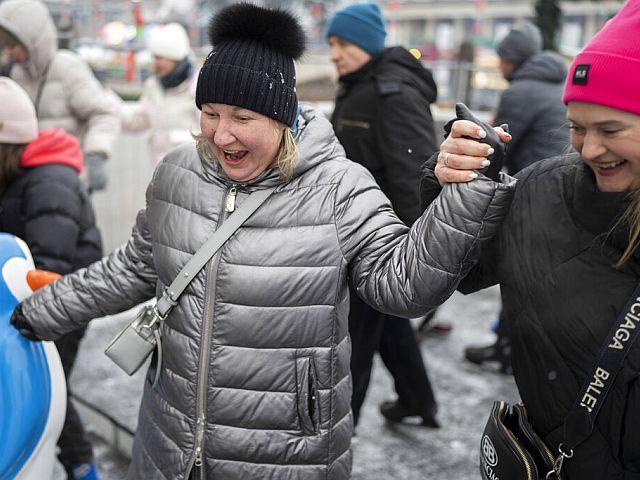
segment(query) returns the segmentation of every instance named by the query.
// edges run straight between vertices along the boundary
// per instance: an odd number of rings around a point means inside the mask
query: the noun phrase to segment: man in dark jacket
[[[566,108],[561,100],[567,69],[561,56],[551,51],[542,51],[542,38],[538,27],[528,21],[513,27],[497,46],[501,72],[510,85],[502,94],[496,115],[495,125],[508,124],[513,139],[509,144],[505,159],[505,165],[509,174],[513,175],[536,161],[563,153],[567,148],[569,135]]]
[[[337,136],[350,159],[366,167],[389,198],[399,218],[409,226],[419,217],[419,171],[421,163],[437,149],[430,104],[435,101],[437,89],[431,74],[406,49],[399,47],[384,49],[386,33],[384,20],[376,4],[355,4],[338,11],[329,22],[326,33],[331,50],[331,58],[338,72],[340,84],[331,121]],[[370,378],[373,356],[377,350],[394,379],[398,400],[384,403],[380,411],[388,420],[399,422],[410,416],[420,417],[424,425],[437,427],[436,414],[437,406],[410,320],[380,313],[365,303],[351,290],[351,305],[349,327],[353,347],[351,363],[353,382],[352,410],[357,423]]]
[[[504,77],[511,83],[501,96],[494,125],[508,124],[513,139],[509,144],[504,161],[507,172],[512,175],[539,160],[561,154],[567,149],[569,136],[566,108],[562,101],[562,94],[567,73],[567,69],[562,58],[554,52],[542,50],[542,37],[539,28],[530,22],[524,22],[515,25],[498,44],[496,49],[500,60],[500,69]],[[491,345],[473,346],[465,349],[465,358],[474,363],[495,365],[504,373],[511,373],[510,357],[511,345],[508,334],[508,322],[502,310],[497,327],[497,341]]]

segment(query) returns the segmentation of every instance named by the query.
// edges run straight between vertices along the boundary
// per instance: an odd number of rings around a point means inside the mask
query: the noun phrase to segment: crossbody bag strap
[[[560,456],[557,461],[561,469],[562,461],[573,456],[573,450],[590,436],[595,426],[595,421],[607,395],[623,365],[624,361],[632,346],[640,334],[640,285],[638,285],[608,333],[601,348],[594,366],[581,389],[574,405],[565,418],[563,429],[563,441],[559,447]]]
[[[189,284],[198,273],[230,237],[274,191],[275,187],[252,193],[228,219],[221,224],[215,232],[192,257],[182,269],[156,304],[156,310],[160,319],[164,319],[172,308],[177,304],[177,300]]]

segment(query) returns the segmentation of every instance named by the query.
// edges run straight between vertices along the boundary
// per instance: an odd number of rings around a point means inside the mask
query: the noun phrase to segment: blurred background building
[[[622,5],[623,0],[563,0],[429,0],[413,1],[390,0],[378,2],[388,22],[388,45],[399,44],[409,49],[433,70],[439,86],[439,106],[448,107],[463,100],[475,109],[490,110],[495,107],[500,90],[506,86],[498,71],[494,45],[515,21],[526,19],[536,22],[545,32],[547,46],[560,52],[569,60],[582,46]],[[209,50],[207,35],[208,20],[213,12],[234,1],[226,0],[47,0],[60,32],[60,45],[76,50],[89,62],[99,78],[123,96],[136,98],[141,82],[150,74],[151,56],[145,48],[145,39],[156,24],[177,21],[187,28],[196,52],[201,60]],[[310,38],[310,50],[299,66],[299,95],[304,100],[321,102],[333,99],[334,70],[328,59],[328,51],[323,36],[324,25],[335,9],[357,2],[338,0],[318,2],[303,0],[263,0],[262,5],[288,7],[302,19]]]

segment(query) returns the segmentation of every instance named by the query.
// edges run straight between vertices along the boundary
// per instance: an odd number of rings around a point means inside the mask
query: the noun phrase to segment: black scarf
[[[632,194],[628,192],[603,192],[598,189],[593,171],[585,164],[581,162],[577,167],[576,174],[573,178],[574,184],[571,188],[573,192],[571,214],[574,220],[595,236],[604,240],[622,253],[627,247],[629,240],[629,226],[624,222],[620,224],[616,224],[631,202]],[[633,257],[640,258],[640,250],[636,250]]]
[[[185,57],[184,59],[177,63],[173,70],[168,74],[163,77],[160,77],[159,80],[164,90],[176,87],[185,81],[192,74],[194,66],[189,57]]]

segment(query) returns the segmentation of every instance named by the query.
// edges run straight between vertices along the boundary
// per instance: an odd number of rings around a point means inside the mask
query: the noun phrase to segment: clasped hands
[[[506,130],[507,126],[493,127],[474,116],[464,104],[458,103],[456,107],[456,119],[444,127],[450,133],[441,145],[435,170],[435,174],[440,184],[451,183],[462,183],[471,181],[478,177],[478,171],[494,180],[498,180],[503,161],[506,143],[511,140],[511,136]]]

